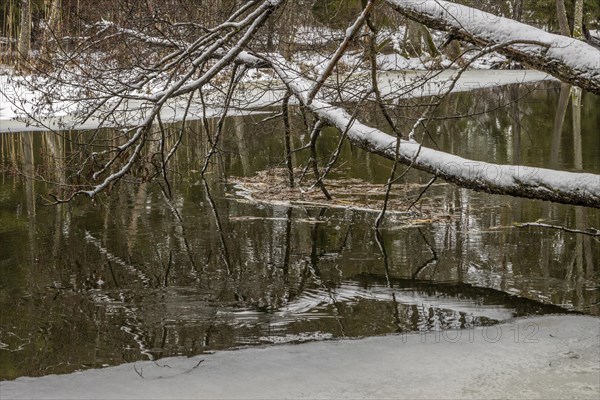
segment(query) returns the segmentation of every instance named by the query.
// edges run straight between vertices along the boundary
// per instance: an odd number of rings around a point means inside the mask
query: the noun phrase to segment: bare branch
[[[527,223],[514,223],[513,225],[517,227],[540,227],[561,230],[567,232],[580,234],[592,236],[596,237],[600,237],[600,230],[593,228],[588,228],[585,230],[580,230],[576,229],[568,228],[564,226],[548,224],[544,223],[536,222],[531,222]]]
[[[310,104],[325,82],[330,75],[340,59],[346,51],[351,42],[355,39],[356,36],[374,7],[375,0],[369,0],[369,1],[355,21],[347,30],[344,40],[339,46],[329,62],[317,79],[315,85],[308,94],[307,103],[309,106]]]

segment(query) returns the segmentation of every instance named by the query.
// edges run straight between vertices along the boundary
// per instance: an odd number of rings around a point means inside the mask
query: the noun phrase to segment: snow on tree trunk
[[[523,0],[517,0],[512,2],[512,18],[520,22],[522,18],[523,10]]]
[[[566,36],[570,36],[570,31],[567,16],[564,0],[556,0],[557,10],[557,17],[560,29],[562,35]]]
[[[583,0],[576,0],[575,3],[574,12],[573,37],[577,39],[583,39]]]
[[[46,24],[44,28],[43,41],[42,51],[50,55],[51,49],[52,48],[51,44],[54,39],[56,39],[60,32],[61,26],[61,0],[46,0],[47,14],[47,20]]]
[[[432,36],[430,31],[429,30],[426,26],[421,24],[420,26],[423,38],[428,49],[429,53],[431,57],[439,57],[440,53],[435,44]]]
[[[581,145],[580,141],[581,137],[581,103],[582,95],[580,87],[574,87],[572,90],[572,100],[573,120],[574,138],[576,139],[574,145],[577,150],[577,138],[579,138],[579,149],[581,149]],[[573,37],[580,40],[584,38],[583,33],[583,0],[576,0],[574,8]],[[578,168],[581,168],[581,152],[575,154],[575,163]]]
[[[407,46],[406,50],[408,54],[412,57],[418,57],[422,55],[421,35],[420,24],[416,22],[412,21],[408,21],[406,26],[407,32]]]
[[[497,51],[512,59],[526,64],[536,69],[547,72],[564,81],[580,87],[596,94],[600,94],[600,50],[579,40],[549,33],[526,24],[491,14],[466,6],[441,0],[385,0],[389,5],[400,13],[431,28],[450,32],[457,38],[482,46],[488,46],[506,43],[511,43],[497,50]]]
[[[61,0],[51,0],[49,3],[48,21],[46,29],[50,30],[52,35],[56,35],[60,29],[61,19]]]
[[[585,173],[576,173],[515,165],[501,165],[467,159],[425,147],[416,142],[401,140],[399,148],[398,161],[419,170],[423,170],[462,187],[490,193],[545,200],[568,204],[600,208],[600,175]],[[343,131],[347,131],[347,137],[355,146],[395,161],[396,138],[353,119],[344,109],[329,104],[321,100],[315,99],[309,104],[308,99],[311,83],[298,73],[300,69],[281,58],[275,59],[270,55],[272,67],[288,88],[302,103],[321,119]]]
[[[31,5],[30,0],[21,0],[20,21],[20,31],[18,45],[19,59],[27,59],[29,53],[31,41]]]

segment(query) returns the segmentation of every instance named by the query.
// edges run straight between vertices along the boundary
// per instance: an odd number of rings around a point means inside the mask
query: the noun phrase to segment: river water
[[[376,213],[361,209],[370,202],[367,195],[360,207],[331,208],[302,203],[288,204],[249,201],[241,192],[237,177],[254,177],[259,171],[275,174],[284,164],[283,125],[280,118],[264,121],[267,113],[228,117],[223,144],[204,181],[199,175],[207,151],[206,134],[200,122],[187,122],[183,145],[177,155],[170,181],[171,197],[164,196],[165,187],[154,183],[123,183],[93,203],[84,198],[58,206],[46,206],[53,183],[68,180],[70,155],[84,132],[22,132],[1,134],[0,222],[0,379],[53,374],[177,355],[191,355],[236,347],[488,325],[525,315],[571,312],[599,315],[600,253],[599,238],[547,228],[517,227],[513,224],[539,221],[577,229],[600,228],[600,210],[478,193],[436,181],[413,209],[423,214],[391,214],[378,234],[373,228]],[[453,94],[438,107],[437,114],[452,119],[435,119],[419,136],[427,144],[467,158],[491,162],[600,173],[600,98],[584,92],[581,131],[572,130],[572,108],[568,105],[562,131],[555,127],[560,84],[548,82],[536,85],[517,85]],[[391,163],[345,144],[328,183],[331,194],[365,191],[365,184],[383,184],[387,180]],[[426,174],[411,170],[398,183],[392,211],[405,212],[431,178]],[[397,103],[392,115],[403,128],[412,126],[425,99]],[[317,146],[323,165],[338,143],[337,131],[326,128]],[[293,118],[292,144],[299,149],[307,140],[303,119]],[[386,129],[385,121],[366,105],[360,113],[364,122]],[[293,162],[301,169],[310,158],[306,150],[294,153]]]

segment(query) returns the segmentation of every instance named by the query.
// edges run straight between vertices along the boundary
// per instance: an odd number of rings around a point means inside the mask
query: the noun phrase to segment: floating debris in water
[[[324,183],[332,198],[328,200],[317,185],[306,183],[290,187],[288,171],[283,168],[274,168],[258,172],[254,177],[235,177],[231,178],[234,194],[230,195],[238,201],[246,201],[251,203],[298,207],[317,207],[350,209],[369,212],[380,212],[384,202],[386,185],[369,183],[357,178],[327,178]],[[427,184],[403,183],[394,186],[389,196],[386,213],[413,225],[424,225],[433,223],[438,221],[451,219],[451,215],[441,213],[439,207],[429,198],[419,203],[419,210],[408,209]],[[295,182],[300,181],[301,170],[295,170]],[[233,217],[237,220],[244,220],[251,217]],[[441,182],[438,186],[447,184]],[[312,221],[305,221],[311,223],[316,223]]]

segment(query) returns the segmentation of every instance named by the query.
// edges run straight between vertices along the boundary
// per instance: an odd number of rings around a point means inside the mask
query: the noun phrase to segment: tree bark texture
[[[19,59],[27,59],[29,53],[31,42],[31,4],[30,0],[21,0],[20,21],[20,31],[18,45]]]
[[[570,31],[564,0],[556,0],[557,12],[557,17],[560,29],[562,35],[566,36],[570,36]]]
[[[577,39],[584,39],[583,30],[583,0],[576,0],[574,10],[573,37]]]

